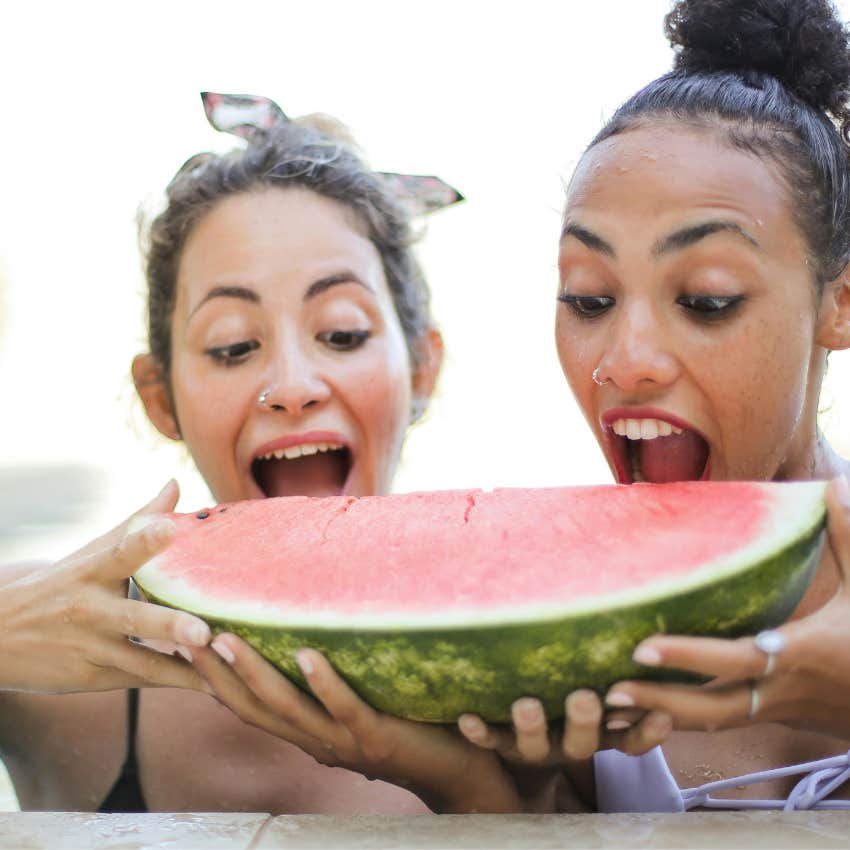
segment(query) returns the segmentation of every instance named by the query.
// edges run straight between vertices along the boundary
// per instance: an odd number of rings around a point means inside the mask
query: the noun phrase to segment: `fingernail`
[[[647,666],[657,666],[661,663],[662,659],[660,652],[650,645],[639,645],[633,653],[632,657],[635,662]]]
[[[220,639],[218,638],[212,642],[211,647],[228,665],[232,665],[235,661],[235,656],[231,649]]]
[[[210,628],[201,620],[193,620],[178,627],[178,640],[180,643],[187,644],[194,646],[204,646],[209,643],[211,636]]]
[[[850,485],[846,476],[841,475],[837,478],[836,485],[836,493],[843,506],[850,507]]]
[[[542,709],[539,703],[535,700],[519,700],[514,703],[514,709],[519,719],[527,723],[537,723],[542,719],[543,715]]]
[[[613,707],[629,707],[634,706],[634,699],[628,694],[622,691],[612,691],[607,694],[605,700],[606,704]]]
[[[157,500],[161,498],[172,488],[176,485],[176,481],[173,477],[166,482],[166,483],[158,494],[156,498]]]
[[[300,669],[305,676],[308,676],[314,672],[314,666],[308,654],[305,650],[300,650],[295,653],[295,659]]]
[[[618,719],[607,721],[606,725],[606,729],[610,731],[619,731],[627,729],[631,727],[632,723],[626,720]]]
[[[190,651],[187,647],[181,645],[177,645],[175,651],[185,660],[191,664],[194,660]]]
[[[476,737],[480,735],[483,731],[483,724],[480,719],[473,715],[463,715],[459,718],[458,723],[462,731]]]

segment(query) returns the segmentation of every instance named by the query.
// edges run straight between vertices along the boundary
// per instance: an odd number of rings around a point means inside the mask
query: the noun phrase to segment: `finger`
[[[188,613],[167,608],[156,604],[132,600],[114,600],[109,598],[109,605],[97,611],[98,625],[104,629],[151,642],[162,641],[168,646],[173,643],[193,647],[204,646],[210,642],[212,636],[209,627],[203,620]],[[152,643],[153,648],[157,648],[156,644]]]
[[[135,517],[145,515],[157,513],[167,513],[173,511],[176,506],[179,495],[179,488],[175,480],[171,479],[153,499],[135,513],[103,535],[88,543],[63,560],[67,562],[75,562],[92,554],[109,548],[122,540],[126,535],[128,527]]]
[[[244,683],[259,700],[288,722],[315,738],[328,743],[332,742],[336,731],[333,720],[317,702],[300,689],[242,639],[232,634],[224,633],[216,637],[212,644],[213,648],[232,668]]]
[[[209,692],[209,688],[197,670],[183,660],[130,642],[118,642],[107,654],[97,660],[98,666],[109,666],[125,672],[136,679],[136,686],[176,687]]]
[[[228,649],[223,652],[217,638],[210,646],[192,651],[193,665],[210,686],[216,698],[244,722],[263,729],[271,734],[295,744],[313,755],[321,752],[323,748],[313,736],[289,722],[287,717],[279,709],[280,698],[273,704],[265,701],[252,691],[230,661],[233,653]],[[278,673],[278,678],[284,678]]]
[[[764,673],[767,662],[767,655],[755,645],[754,638],[746,637],[732,640],[715,638],[657,635],[640,642],[633,654],[633,660],[644,666],[651,667],[662,666],[692,672],[706,676],[734,679],[745,679],[759,676]],[[777,666],[782,655],[777,655],[775,659]]]
[[[490,725],[486,723],[475,714],[465,713],[458,718],[458,727],[462,735],[473,744],[486,749],[496,750],[504,754],[515,751],[515,737],[513,731]]]
[[[179,486],[174,478],[167,482],[159,493],[148,503],[138,511],[136,515],[141,515],[173,512],[179,499]]]
[[[145,563],[167,547],[174,539],[176,528],[174,522],[168,519],[158,519],[150,522],[142,528],[127,534],[120,541],[93,553],[83,562],[87,570],[101,581],[123,581],[133,574]]]
[[[339,677],[325,657],[316,650],[305,648],[296,652],[296,660],[313,693],[336,721],[348,729],[356,739],[369,740],[376,732],[378,714],[369,706]]]
[[[713,731],[735,725],[746,725],[750,708],[751,690],[749,684],[740,682],[711,689],[695,686],[628,681],[615,684],[605,697],[606,704],[617,708],[629,706],[635,706],[651,711],[657,711],[672,715],[676,729]]]
[[[827,531],[830,548],[832,552],[842,580],[842,593],[850,596],[850,486],[845,476],[839,476],[830,483],[827,492],[827,506],[828,512]]]
[[[666,712],[655,710],[647,713],[643,718],[616,737],[616,748],[629,755],[642,755],[665,741],[674,728],[674,722],[672,716]]]
[[[546,718],[541,702],[535,698],[525,697],[515,701],[511,708],[511,713],[516,740],[516,749],[525,760],[532,762],[544,761],[550,753],[551,749]]]
[[[565,701],[565,723],[562,741],[562,751],[567,758],[574,761],[590,759],[600,746],[600,725],[603,714],[603,708],[597,695],[591,690],[583,689],[570,693]]]

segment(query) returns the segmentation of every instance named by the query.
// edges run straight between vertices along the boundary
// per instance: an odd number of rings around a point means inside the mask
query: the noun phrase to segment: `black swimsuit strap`
[[[124,812],[139,813],[148,811],[140,783],[136,751],[136,742],[139,708],[139,689],[127,689],[127,745],[125,758],[121,770],[115,783],[99,808],[98,812]]]

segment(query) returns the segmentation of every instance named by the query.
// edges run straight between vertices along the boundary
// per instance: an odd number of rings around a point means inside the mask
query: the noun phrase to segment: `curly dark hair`
[[[148,291],[147,318],[149,349],[161,368],[170,393],[171,323],[176,297],[177,272],[184,245],[195,224],[223,198],[265,187],[302,187],[337,201],[353,211],[380,255],[393,302],[404,333],[414,372],[421,363],[421,348],[418,344],[433,326],[428,285],[413,252],[414,237],[409,217],[383,181],[368,167],[344,132],[325,116],[314,117],[310,126],[292,120],[246,146],[223,154],[203,153],[190,158],[180,169],[166,188],[166,207],[149,223],[140,221],[140,239]]]
[[[673,71],[655,80],[623,104],[589,146],[662,117],[721,132],[731,146],[773,161],[788,184],[797,225],[805,238],[817,288],[836,278],[850,262],[850,160],[847,139],[850,116],[847,101],[850,90],[850,49],[847,30],[829,0],[678,0],[665,18],[665,30],[676,54]]]

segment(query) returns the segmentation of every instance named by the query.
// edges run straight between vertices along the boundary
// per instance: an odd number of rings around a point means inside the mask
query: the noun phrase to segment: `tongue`
[[[705,441],[694,432],[685,431],[681,434],[676,434],[651,440],[641,440],[631,444],[636,447],[640,471],[645,481],[653,483],[661,483],[701,479],[708,459],[709,449]]]
[[[301,457],[290,460],[275,460],[259,462],[256,468],[256,477],[260,486],[268,497],[299,495],[323,497],[341,495],[348,469],[347,453],[342,451],[331,451]]]

